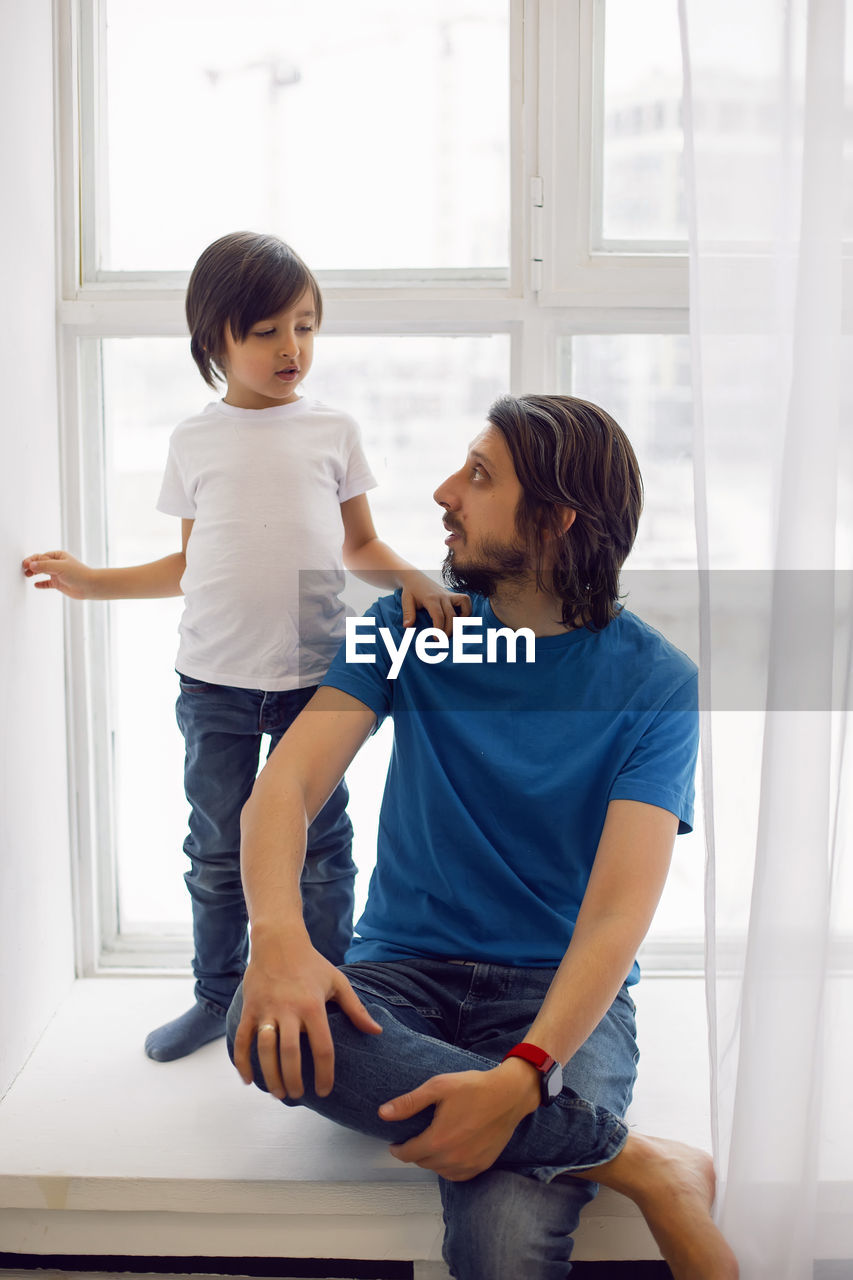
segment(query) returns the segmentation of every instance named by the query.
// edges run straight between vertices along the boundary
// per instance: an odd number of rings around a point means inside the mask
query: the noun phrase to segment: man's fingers
[[[282,1062],[280,1061],[279,1044],[280,1029],[276,1023],[270,1021],[260,1022],[255,1033],[258,1059],[264,1080],[269,1091],[273,1096],[281,1100],[286,1096],[286,1087],[282,1075]]]
[[[362,1003],[344,975],[338,974],[339,981],[334,988],[331,996],[354,1025],[360,1030],[370,1034],[379,1034],[382,1030],[381,1025],[375,1020]]]
[[[379,1114],[382,1119],[398,1121],[410,1118],[438,1100],[440,1096],[440,1091],[436,1086],[436,1082],[441,1077],[432,1077],[414,1090],[383,1103],[379,1108]]]
[[[453,593],[450,597],[458,615],[465,616],[470,616],[472,611],[471,601],[469,595],[462,593]]]
[[[251,1062],[251,1045],[254,1034],[254,1030],[244,1013],[239,1023],[234,1042],[234,1065],[244,1083],[248,1085],[253,1083],[253,1074]]]
[[[314,1068],[314,1088],[317,1096],[324,1097],[331,1093],[334,1083],[334,1045],[324,1009],[321,1019],[311,1027],[306,1028],[308,1036]]]

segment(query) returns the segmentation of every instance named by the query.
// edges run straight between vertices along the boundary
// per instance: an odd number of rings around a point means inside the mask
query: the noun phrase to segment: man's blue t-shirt
[[[485,597],[472,596],[472,622],[467,621],[466,660],[421,660],[412,644],[393,679],[391,657],[378,628],[387,627],[396,648],[404,635],[399,594],[377,600],[367,614],[377,625],[359,623],[361,639],[348,658],[343,645],[322,683],[344,691],[394,723],[394,743],[380,816],[376,869],[347,961],[390,961],[416,956],[483,961],[515,966],[558,966],[570,941],[611,799],[631,799],[665,808],[679,817],[679,831],[690,831],[698,732],[696,667],[689,658],[626,609],[599,633],[585,628],[535,639],[535,661],[521,640],[511,663],[507,644],[497,639],[493,661],[470,661],[502,627]],[[418,631],[430,625],[421,612]]]

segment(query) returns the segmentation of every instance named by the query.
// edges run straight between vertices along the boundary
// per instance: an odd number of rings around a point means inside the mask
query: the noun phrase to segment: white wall
[[[35,591],[19,570],[22,555],[60,542],[56,373],[52,39],[51,0],[0,0],[0,321],[0,373],[3,396],[0,457],[0,735],[0,1095],[4,1091],[25,1060],[73,978],[73,967],[61,605],[58,597]]]

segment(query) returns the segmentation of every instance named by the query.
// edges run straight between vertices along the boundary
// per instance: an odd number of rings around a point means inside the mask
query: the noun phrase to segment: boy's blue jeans
[[[197,1002],[224,1016],[244,972],[248,953],[247,916],[240,874],[240,813],[250,794],[258,768],[263,733],[271,735],[270,752],[316,690],[312,687],[284,692],[268,692],[216,685],[180,675],[180,692],[176,706],[177,721],[185,740],[185,792],[191,807],[185,851],[192,865],[184,877],[192,900],[195,990]],[[304,916],[313,945],[334,964],[340,963],[351,940],[355,868],[351,854],[352,827],[346,812],[348,793],[342,781],[309,829],[306,859],[301,884]]]
[[[524,1119],[491,1169],[464,1183],[439,1180],[445,1219],[444,1256],[456,1280],[564,1280],[570,1270],[571,1238],[582,1206],[594,1196],[597,1185],[570,1177],[569,1170],[593,1167],[613,1158],[622,1148],[628,1131],[622,1119],[631,1097],[638,1059],[633,1002],[624,986],[603,1020],[564,1069],[564,1091],[554,1104]],[[383,1031],[378,1037],[359,1032],[334,1003],[327,1006],[335,1049],[335,1087],[329,1097],[319,1099],[313,1091],[313,1068],[307,1046],[302,1050],[305,1093],[298,1103],[349,1127],[391,1143],[403,1142],[429,1125],[432,1108],[405,1122],[385,1123],[376,1113],[381,1103],[409,1091],[435,1074],[493,1067],[510,1047],[523,1040],[544,999],[555,971],[422,959],[395,962],[347,964],[341,968]],[[242,992],[238,990],[225,1024],[230,1054],[242,1010]],[[265,1088],[253,1045],[254,1082]]]

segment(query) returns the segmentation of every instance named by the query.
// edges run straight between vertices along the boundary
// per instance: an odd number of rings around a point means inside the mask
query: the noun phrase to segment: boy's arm
[[[571,942],[537,1016],[524,1038],[565,1064],[590,1035],[609,1008],[628,973],[657,906],[668,869],[679,819],[666,810],[637,801],[615,800],[610,803],[592,871]],[[511,1058],[490,1070],[432,1077],[417,1089],[384,1105],[379,1114],[390,1121],[408,1118],[432,1104],[437,1108],[432,1124],[417,1137],[391,1151],[400,1159],[428,1168],[451,1180],[467,1180],[490,1166],[505,1147],[520,1120],[536,1110],[540,1099],[538,1070],[523,1059]]]
[[[343,558],[345,566],[363,580],[386,591],[402,587],[403,626],[414,626],[418,606],[426,609],[434,626],[450,634],[453,620],[457,613],[467,615],[471,613],[470,599],[466,594],[449,592],[436,583],[426,574],[416,569],[377,536],[366,494],[361,494],[340,504],[344,528]]]
[[[190,519],[182,519],[182,550],[152,562],[134,566],[92,568],[64,551],[55,551],[27,556],[22,563],[24,575],[30,577],[43,573],[48,577],[35,582],[34,586],[41,589],[55,589],[74,599],[95,599],[99,600],[172,597],[182,594],[180,584],[186,565],[186,549],[194,521]]]
[[[322,686],[283,736],[258,778],[241,818],[241,869],[251,928],[251,954],[243,982],[243,1010],[234,1045],[234,1063],[245,1083],[253,1081],[249,1050],[257,1034],[259,1058],[268,1089],[277,1098],[302,1096],[300,1034],[307,1033],[314,1061],[316,1092],[322,1096],[331,1092],[334,1075],[333,1052],[325,1005],[333,999],[362,1031],[376,1033],[380,1030],[358,999],[345,976],[313,948],[303,921],[299,884],[305,853],[307,828],[336,786],[375,724],[376,716],[369,707],[342,691]]]

